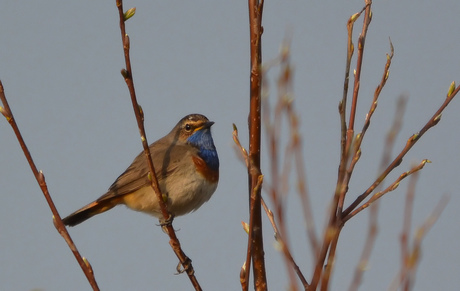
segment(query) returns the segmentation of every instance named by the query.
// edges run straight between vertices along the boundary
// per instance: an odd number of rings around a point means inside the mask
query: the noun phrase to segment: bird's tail
[[[74,226],[79,224],[95,215],[102,213],[116,206],[119,202],[112,198],[112,199],[97,200],[85,206],[71,214],[63,219],[63,223],[68,226]]]

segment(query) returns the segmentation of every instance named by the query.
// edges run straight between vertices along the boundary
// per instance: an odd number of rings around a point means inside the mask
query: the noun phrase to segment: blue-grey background
[[[100,196],[142,149],[127,89],[120,72],[124,65],[117,10],[114,1],[3,1],[0,5],[0,76],[13,112],[36,163],[44,172],[49,189],[59,211],[64,216]],[[213,135],[221,160],[220,184],[212,199],[197,212],[176,219],[174,225],[185,252],[192,258],[198,279],[205,290],[239,290],[239,270],[245,258],[246,236],[239,222],[248,221],[246,171],[233,150],[232,122],[238,125],[242,142],[246,145],[249,84],[248,14],[246,1],[125,1],[125,9],[136,6],[137,14],[126,23],[131,40],[131,56],[138,99],[144,110],[149,142],[164,136],[185,114],[196,112],[204,114],[214,121]],[[396,148],[401,149],[410,135],[418,131],[444,100],[449,84],[454,80],[460,82],[459,27],[460,2],[456,0],[424,1],[388,1],[374,1],[373,18],[366,43],[357,128],[361,126],[382,73],[390,37],[396,49],[389,80],[383,92],[362,149],[363,154],[352,180],[347,202],[364,191],[375,178],[383,146],[384,135],[393,118],[397,97],[403,93],[409,96],[404,123]],[[266,1],[264,11],[263,57],[267,61],[276,57],[286,33],[292,33],[292,59],[294,66],[295,108],[300,115],[309,188],[317,227],[323,226],[336,179],[339,149],[339,120],[337,106],[342,94],[346,41],[346,23],[349,16],[363,8],[363,1]],[[2,119],[0,126],[0,290],[90,290],[89,285],[67,246],[53,226],[50,211],[8,123]],[[460,103],[455,99],[444,113],[441,122],[426,134],[407,156],[391,179],[425,158],[434,161],[423,169],[417,186],[413,224],[419,226],[430,213],[443,194],[451,195],[450,203],[425,240],[415,290],[453,290],[460,286],[459,220],[460,116]],[[69,230],[78,248],[92,264],[101,290],[192,290],[187,275],[174,275],[177,260],[168,243],[168,239],[151,217],[119,207]],[[378,238],[361,290],[386,290],[400,267],[400,238],[407,181],[382,200]],[[347,224],[341,236],[331,290],[348,289],[366,233],[368,214],[364,212]],[[292,191],[288,199],[288,222],[293,254],[307,278],[311,276],[311,257],[296,193]],[[281,256],[275,247],[271,228],[265,218],[264,230],[268,281],[270,290],[286,290],[287,278]]]

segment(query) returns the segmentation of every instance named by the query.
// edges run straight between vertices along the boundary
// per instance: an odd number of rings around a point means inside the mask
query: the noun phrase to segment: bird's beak
[[[208,121],[204,123],[203,122],[202,126],[196,128],[195,131],[196,132],[203,129],[207,129],[211,127],[214,123],[213,121]]]

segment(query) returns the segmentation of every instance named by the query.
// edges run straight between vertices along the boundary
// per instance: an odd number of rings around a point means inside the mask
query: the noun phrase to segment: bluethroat
[[[167,199],[167,207],[170,213],[175,216],[183,215],[195,210],[208,201],[217,188],[219,176],[219,161],[216,149],[211,134],[210,128],[214,123],[201,114],[190,114],[181,119],[169,134],[158,140],[149,146],[154,166],[161,191]],[[143,151],[137,156],[129,167],[116,179],[107,192],[98,199],[73,213],[63,219],[64,224],[74,226],[88,219],[93,216],[104,212],[121,203],[134,210],[147,213],[158,218],[162,217],[158,199],[152,188],[148,176],[149,168]]]

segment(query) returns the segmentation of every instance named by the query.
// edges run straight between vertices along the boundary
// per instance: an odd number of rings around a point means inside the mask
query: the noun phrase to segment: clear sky
[[[120,72],[124,65],[116,5],[113,1],[4,1],[0,6],[0,76],[15,117],[38,167],[44,171],[49,189],[59,211],[64,216],[99,197],[142,149],[127,89]],[[151,143],[169,132],[179,119],[189,113],[202,113],[215,122],[213,134],[221,162],[220,183],[214,197],[197,212],[176,219],[174,225],[185,252],[192,258],[198,280],[205,290],[240,290],[239,271],[245,258],[246,236],[239,222],[248,220],[246,170],[234,152],[232,138],[232,122],[239,127],[242,142],[246,145],[249,84],[248,14],[246,1],[125,1],[125,8],[137,6],[137,14],[127,23],[137,96],[145,112],[147,136]],[[398,96],[405,93],[409,98],[404,123],[395,151],[403,147],[408,137],[419,130],[444,100],[449,84],[453,81],[460,83],[459,27],[460,2],[456,0],[424,1],[386,1],[374,1],[372,21],[367,39],[357,123],[361,126],[384,67],[390,36],[396,51],[389,78],[362,149],[363,154],[350,187],[349,200],[363,192],[375,178],[385,133],[390,125]],[[263,60],[274,59],[287,32],[292,33],[292,59],[295,70],[295,106],[300,115],[309,188],[317,226],[322,227],[335,183],[339,150],[339,120],[337,106],[342,94],[346,41],[346,21],[363,7],[363,1],[266,1],[264,13]],[[53,226],[50,211],[7,121],[1,120],[0,126],[0,285],[2,290],[90,290],[89,285],[67,246]],[[425,240],[415,290],[453,290],[460,286],[459,268],[460,208],[459,100],[454,100],[444,113],[440,123],[425,135],[406,158],[390,180],[426,157],[434,162],[423,169],[416,190],[413,226],[422,224],[444,193],[451,196],[450,203]],[[165,235],[152,217],[119,207],[69,230],[78,248],[91,263],[101,290],[192,290],[186,275],[174,275],[177,262]],[[378,240],[361,290],[386,290],[400,267],[400,238],[407,180],[381,202]],[[368,213],[362,213],[346,225],[341,238],[332,285],[333,290],[348,289],[367,228]],[[293,191],[289,199],[289,232],[294,256],[307,277],[311,276],[311,256],[296,195]],[[285,290],[287,277],[268,222],[264,221],[267,272],[270,290]]]

